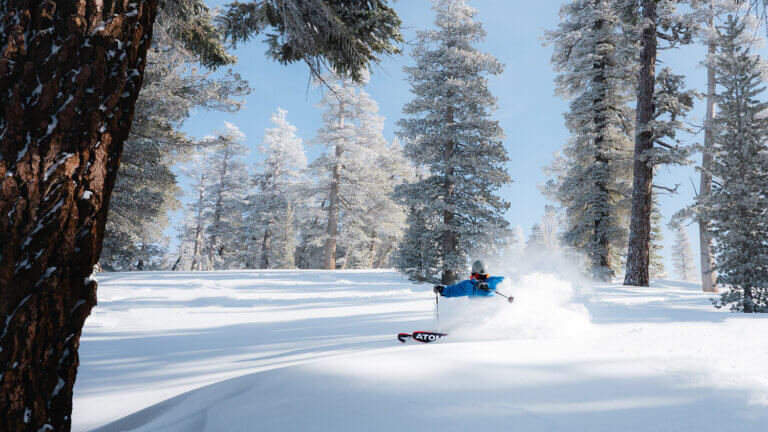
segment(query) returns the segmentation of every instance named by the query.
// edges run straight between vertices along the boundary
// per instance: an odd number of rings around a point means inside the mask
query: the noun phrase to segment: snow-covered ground
[[[100,274],[99,304],[87,322],[81,345],[81,364],[75,389],[74,430],[112,431],[409,431],[519,430],[524,431],[696,431],[763,430],[768,419],[768,317],[739,315],[714,309],[696,284],[660,280],[650,288],[626,288],[616,284],[591,286],[540,273],[516,274],[503,290],[517,298],[511,306],[499,297],[477,301],[440,299],[440,324],[435,323],[435,300],[429,286],[411,284],[392,271],[229,271],[204,273],[157,272]],[[439,328],[452,334],[435,344],[398,343],[396,332]]]

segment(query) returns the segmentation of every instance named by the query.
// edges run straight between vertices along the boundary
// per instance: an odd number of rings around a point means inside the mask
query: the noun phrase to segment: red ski
[[[416,331],[412,333],[399,333],[397,336],[398,340],[403,343],[406,343],[408,339],[412,339],[416,341],[424,343],[428,343],[436,341],[443,337],[449,334],[444,333],[425,331]]]

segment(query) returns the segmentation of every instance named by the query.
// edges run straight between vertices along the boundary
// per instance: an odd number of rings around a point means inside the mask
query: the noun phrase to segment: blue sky
[[[516,2],[500,0],[469,0],[469,4],[478,9],[477,18],[483,25],[488,35],[482,49],[491,53],[506,65],[504,74],[490,79],[491,89],[498,99],[498,109],[494,115],[506,133],[504,144],[511,158],[507,166],[514,182],[501,190],[502,196],[512,204],[507,216],[512,225],[521,225],[527,237],[531,226],[541,218],[546,200],[538,187],[548,179],[542,169],[551,161],[553,153],[564,144],[568,136],[561,117],[568,105],[554,95],[554,73],[550,64],[551,48],[543,45],[544,29],[554,29],[559,21],[558,12],[563,0],[539,0],[535,2]],[[251,161],[258,160],[257,149],[266,128],[271,127],[270,116],[278,107],[288,110],[288,119],[297,127],[311,158],[323,150],[311,144],[311,140],[320,125],[320,112],[316,107],[319,97],[318,90],[311,87],[306,67],[302,64],[284,66],[271,61],[264,55],[265,45],[259,40],[239,46],[235,52],[240,62],[231,68],[249,81],[254,90],[247,98],[245,107],[236,114],[198,112],[184,125],[184,130],[194,136],[201,137],[221,128],[225,120],[236,124],[247,136],[246,142],[252,150]],[[414,40],[416,30],[432,26],[433,16],[430,0],[399,0],[393,4],[403,22],[404,54],[385,58],[373,71],[370,84],[365,88],[379,104],[380,113],[386,117],[385,136],[390,139],[394,138],[395,122],[402,116],[402,105],[411,98],[408,84],[404,79],[403,66],[412,64],[408,42]],[[667,185],[680,184],[678,195],[661,197],[661,208],[665,225],[671,215],[691,202],[694,192],[691,180],[698,187],[698,175],[692,167],[673,167],[660,169],[657,183]],[[687,76],[688,85],[701,91],[705,89],[706,72],[698,64],[704,53],[702,48],[695,46],[660,54],[660,60]],[[669,272],[673,234],[664,226],[664,254]],[[698,250],[697,225],[689,225],[688,230],[695,255]],[[703,103],[698,102],[693,120],[698,121],[703,117]],[[224,5],[230,0],[208,0],[210,6]]]

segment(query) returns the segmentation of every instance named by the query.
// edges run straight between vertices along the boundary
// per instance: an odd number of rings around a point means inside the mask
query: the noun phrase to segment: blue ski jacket
[[[455,297],[466,296],[470,297],[477,296],[493,296],[498,284],[504,280],[504,276],[497,276],[495,277],[489,277],[484,281],[473,279],[466,280],[456,284],[444,287],[442,294],[445,297]],[[488,289],[477,288],[479,282],[486,282]]]

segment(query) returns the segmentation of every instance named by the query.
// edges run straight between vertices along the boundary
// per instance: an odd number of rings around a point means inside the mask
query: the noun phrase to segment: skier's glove
[[[477,285],[477,289],[479,289],[483,291],[489,291],[490,289],[487,283],[485,282],[479,282]]]
[[[434,285],[433,291],[437,294],[441,294],[442,296],[445,287],[440,285],[436,285],[435,287]]]

